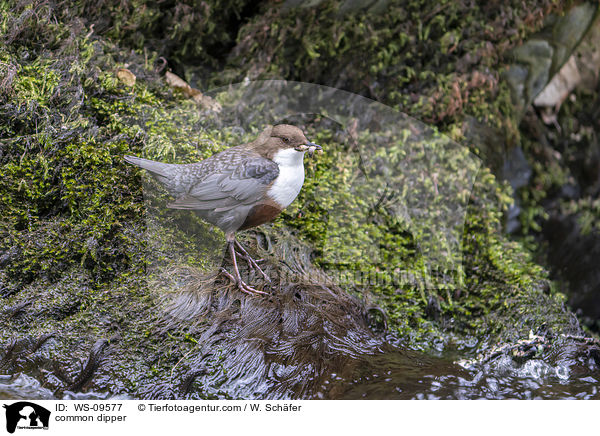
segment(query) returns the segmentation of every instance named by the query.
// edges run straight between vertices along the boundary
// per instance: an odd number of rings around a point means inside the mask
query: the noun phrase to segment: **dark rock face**
[[[570,216],[553,216],[543,225],[543,235],[548,244],[548,262],[553,268],[554,278],[566,281],[570,290],[569,297],[569,305],[586,319],[587,324],[599,329],[600,313],[600,269],[598,265],[600,257],[600,234],[596,233],[588,234],[582,234],[581,228],[577,223],[576,217]]]
[[[597,49],[600,38],[600,19],[594,5],[586,3],[574,8],[563,17],[550,20],[548,27],[512,52],[514,64],[504,76],[512,91],[515,104],[521,108],[520,143],[512,150],[524,150],[520,158],[511,151],[506,161],[504,175],[516,192],[515,202],[506,215],[506,232],[518,235],[533,236],[540,245],[539,257],[551,270],[552,278],[560,282],[569,297],[568,304],[584,317],[585,324],[597,332],[600,327],[600,277],[597,266],[600,252],[600,229],[596,224],[600,218],[596,204],[600,193],[600,150],[598,143],[600,104],[598,81],[600,62]],[[509,169],[525,158],[526,172]],[[527,177],[522,184],[518,172]],[[536,105],[535,109],[528,105],[532,102]]]
[[[503,178],[509,182],[511,186],[515,191],[527,185],[530,179],[532,172],[531,168],[525,157],[521,147],[516,146],[511,149],[509,153],[505,158],[502,173]],[[520,203],[517,197],[506,213],[506,218],[505,231],[509,234],[515,232],[520,226],[518,218],[521,212]]]

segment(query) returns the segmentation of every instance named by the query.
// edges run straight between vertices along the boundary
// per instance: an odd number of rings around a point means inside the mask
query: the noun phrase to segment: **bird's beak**
[[[310,156],[312,157],[315,152],[317,152],[322,153],[323,151],[321,146],[312,142],[308,141],[305,145],[309,148],[307,150]]]

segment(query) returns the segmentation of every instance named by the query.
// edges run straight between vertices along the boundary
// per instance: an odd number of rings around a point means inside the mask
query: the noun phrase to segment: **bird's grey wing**
[[[225,211],[244,204],[250,204],[260,201],[269,185],[279,174],[279,167],[275,162],[257,155],[248,153],[241,159],[234,159],[213,167],[211,173],[191,186],[188,192],[181,196],[167,207],[179,209],[214,210],[217,212]]]

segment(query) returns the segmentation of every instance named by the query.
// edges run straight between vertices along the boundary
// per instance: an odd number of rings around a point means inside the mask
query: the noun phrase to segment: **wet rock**
[[[522,187],[527,185],[531,176],[532,170],[525,156],[521,147],[516,146],[512,147],[505,159],[502,174],[504,180],[507,180],[515,191]],[[516,232],[520,227],[519,216],[521,212],[520,202],[518,196],[505,214],[505,231],[509,234]]]
[[[517,146],[512,148],[511,149],[505,159],[502,174],[504,179],[508,181],[514,190],[516,190],[528,184],[532,173],[531,167],[524,155],[522,148]]]
[[[551,76],[551,68],[554,54],[554,50],[548,41],[532,39],[514,50],[512,54],[516,62],[520,64],[521,68],[525,67],[527,71],[527,76],[525,81],[520,87],[523,91],[519,99],[527,105],[547,84]],[[520,72],[519,76],[523,75]]]
[[[522,115],[526,108],[542,91],[568,60],[581,40],[588,30],[595,16],[597,5],[587,2],[572,8],[564,17],[553,17],[539,34],[513,50],[511,54],[514,62],[504,76],[511,89],[515,104],[520,108]],[[548,100],[547,96],[542,96],[539,101]],[[572,90],[573,82],[569,79],[568,83]]]
[[[509,85],[511,90],[514,103],[517,107],[522,108],[526,107],[527,101],[527,95],[528,91],[526,87],[527,79],[529,75],[529,71],[527,67],[523,65],[514,64],[504,73],[503,77]]]
[[[569,304],[576,309],[593,324],[600,320],[600,271],[598,267],[598,259],[600,259],[600,235],[596,233],[583,234],[575,216],[564,216],[554,215],[543,225],[543,235],[548,244],[548,261],[552,265],[555,278],[565,280],[569,286]]]

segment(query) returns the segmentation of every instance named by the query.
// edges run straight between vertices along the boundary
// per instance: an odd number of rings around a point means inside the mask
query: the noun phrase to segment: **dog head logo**
[[[6,416],[6,428],[9,433],[14,433],[16,428],[23,429],[33,429],[40,428],[47,429],[49,424],[50,411],[34,403],[23,401],[21,402],[17,402],[10,405],[4,405]]]

